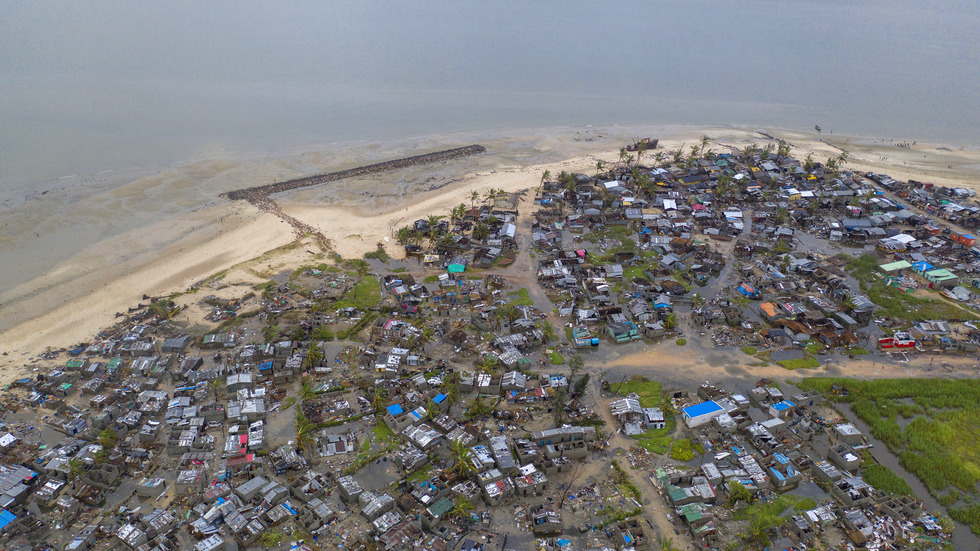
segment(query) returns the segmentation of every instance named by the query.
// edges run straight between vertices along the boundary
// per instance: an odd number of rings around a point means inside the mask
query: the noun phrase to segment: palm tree
[[[317,397],[317,393],[313,386],[306,381],[303,381],[300,386],[299,398],[303,403],[307,402],[311,402]]]
[[[658,541],[661,551],[679,551],[679,548],[675,544],[672,538],[666,537],[660,537],[659,541]]]
[[[356,302],[359,285],[370,270],[370,266],[364,259],[353,259],[349,261],[349,266],[355,269],[357,275],[357,279],[354,288],[354,299]]]
[[[425,409],[427,415],[430,420],[435,418],[439,413],[438,405],[434,401],[431,400],[427,402]]]
[[[323,359],[323,353],[321,348],[315,344],[311,343],[307,349],[304,359],[304,365],[307,370],[318,366]]]
[[[623,163],[627,157],[628,153],[626,148],[622,147],[619,151],[619,157],[620,163]],[[627,165],[628,167],[628,162]]]
[[[692,296],[692,307],[696,309],[704,305],[706,301],[703,296],[698,293],[694,293]]]
[[[643,153],[646,151],[648,146],[646,142],[641,141],[636,144],[636,161],[639,165]]]
[[[489,229],[487,225],[481,222],[476,225],[473,231],[473,238],[481,241],[486,239],[489,235]]]
[[[778,142],[777,153],[777,160],[780,160],[789,157],[790,153],[792,149],[792,146],[784,140],[780,139]]]
[[[471,193],[470,197],[471,203],[471,208],[475,207],[475,203],[479,198],[480,197],[479,192],[475,191],[474,189]]]
[[[683,149],[684,145],[683,144],[677,149],[672,152],[672,159],[675,164],[677,164],[681,162],[683,158]]]
[[[471,519],[470,514],[475,508],[471,502],[464,496],[460,495],[455,499],[453,506],[453,516],[459,521],[464,521],[469,522]]]
[[[310,457],[309,450],[314,442],[314,436],[317,429],[315,425],[304,416],[301,408],[296,410],[295,428],[296,430],[296,441],[297,445],[303,452],[305,456]]]
[[[557,334],[555,329],[553,325],[549,322],[545,321],[542,328],[542,332],[544,343],[548,343],[557,338]]]
[[[595,165],[596,167],[596,176],[598,176],[602,170],[604,166],[604,164],[602,160],[597,160]]]
[[[841,150],[841,152],[837,158],[837,166],[842,167],[849,159],[849,153],[845,150]]]
[[[118,440],[118,435],[115,431],[110,428],[107,428],[101,432],[99,436],[99,442],[101,446],[105,449],[112,449],[115,445]]]
[[[550,170],[545,169],[542,174],[540,182],[542,185],[546,182],[551,180],[551,175]]]
[[[374,393],[372,401],[372,406],[376,413],[380,413],[383,411],[384,407],[387,402],[387,389],[384,387],[374,387]]]
[[[493,373],[496,369],[498,365],[498,361],[497,357],[491,354],[487,354],[481,359],[480,366],[481,372],[486,373]]]
[[[493,201],[497,196],[497,191],[493,188],[489,188],[484,196],[485,201],[492,205]]]
[[[664,320],[664,327],[668,330],[672,330],[676,328],[678,323],[676,315],[672,312],[667,314]]]
[[[662,167],[663,164],[666,159],[666,155],[662,151],[658,151],[655,155],[655,160],[657,165]]]
[[[811,153],[808,153],[804,160],[803,169],[809,174],[815,166],[815,162]]]
[[[108,453],[106,448],[102,448],[93,454],[93,460],[96,465],[99,465],[105,462],[108,458]]]
[[[472,458],[472,450],[464,445],[461,440],[451,440],[449,446],[449,450],[454,462],[452,470],[456,472],[461,476],[465,476],[466,474],[475,470],[471,460]]]

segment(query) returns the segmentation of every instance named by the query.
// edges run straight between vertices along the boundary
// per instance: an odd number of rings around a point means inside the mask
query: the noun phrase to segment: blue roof
[[[714,401],[707,401],[702,403],[686,407],[682,410],[685,416],[689,418],[693,418],[720,411],[724,409]]]
[[[782,401],[772,405],[773,408],[778,411],[782,411],[794,407],[794,403],[787,401]]]
[[[388,413],[394,416],[395,415],[399,415],[403,413],[403,411],[402,407],[398,404],[394,404],[392,405],[387,407],[387,409]]]
[[[2,510],[0,513],[0,531],[12,522],[17,518],[14,514],[6,510]]]
[[[434,397],[432,401],[438,404],[443,402],[447,397],[445,394],[440,393]]]

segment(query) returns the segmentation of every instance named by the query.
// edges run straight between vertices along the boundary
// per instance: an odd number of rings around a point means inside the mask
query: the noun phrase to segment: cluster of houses
[[[770,501],[781,494],[816,496],[813,509],[795,511],[779,531],[771,549],[810,549],[822,538],[828,543],[846,542],[853,546],[881,549],[899,540],[909,541],[924,532],[938,538],[948,537],[916,498],[891,496],[873,489],[862,477],[862,465],[873,458],[860,452],[869,446],[864,435],[850,423],[826,420],[820,414],[826,405],[819,395],[804,394],[788,397],[769,381],[762,381],[744,394],[704,385],[689,399],[684,392],[678,400],[678,422],[694,433],[705,448],[705,455],[692,466],[659,467],[650,476],[675,516],[677,526],[686,530],[703,547],[715,547],[736,537],[725,525],[731,518],[730,496],[736,483],[749,491],[755,499]],[[627,433],[658,427],[664,413],[641,408],[634,396],[610,402],[610,410]]]
[[[875,246],[883,256],[880,275],[891,286],[942,288],[961,301],[973,298],[960,279],[980,258],[971,235],[941,226],[933,216],[965,226],[979,218],[967,194],[870,175],[845,175],[762,149],[702,155],[648,169],[623,163],[604,175],[564,174],[542,184],[531,226],[531,291],[485,269],[510,266],[519,256],[521,194],[489,196],[481,205],[458,206],[448,220],[419,219],[397,236],[418,265],[371,276],[315,268],[237,300],[204,298],[210,331],[196,335],[170,319],[177,306],[138,308],[113,328],[63,354],[50,354],[32,375],[10,385],[18,404],[42,415],[44,430],[28,438],[0,431],[0,538],[50,542],[50,548],[230,551],[296,532],[339,547],[414,551],[486,549],[487,537],[502,529],[519,540],[511,548],[530,548],[533,541],[562,548],[570,538],[588,533],[593,548],[633,550],[645,545],[640,501],[616,481],[587,482],[582,472],[601,459],[607,438],[581,373],[546,373],[543,364],[563,362],[561,353],[664,337],[676,329],[676,305],[691,305],[692,319],[781,345],[817,340],[835,348],[858,345],[857,331],[873,320],[877,305],[854,288],[840,263],[813,253],[817,238]],[[795,515],[785,536],[797,543],[811,541],[833,525],[855,544],[891,540],[917,526],[939,530],[916,502],[880,495],[861,479],[863,437],[851,425],[823,423],[814,396],[784,398],[777,387],[764,384],[742,395],[702,386],[698,402],[679,407],[678,420],[697,433],[714,459],[692,468],[659,469],[653,477],[678,519],[702,548],[716,544],[730,481],[761,497],[818,482],[829,496],[817,508]],[[916,324],[878,343],[885,349],[927,343],[944,350],[968,350],[964,338],[944,320]],[[668,426],[671,414],[626,395],[608,403],[609,413],[629,436]],[[379,287],[377,305],[334,304],[359,291],[364,278]],[[916,216],[887,192],[930,213]],[[566,325],[564,335],[547,320],[552,314]]]

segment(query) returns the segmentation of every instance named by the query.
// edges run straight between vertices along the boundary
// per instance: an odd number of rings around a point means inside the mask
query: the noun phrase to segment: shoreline
[[[86,245],[36,275],[0,292],[0,355],[0,380],[11,380],[24,371],[24,362],[50,348],[62,348],[90,338],[146,295],[161,295],[184,290],[193,283],[236,266],[251,265],[233,271],[240,281],[256,283],[271,273],[312,256],[293,252],[259,263],[269,251],[295,242],[290,225],[243,202],[228,202],[216,196],[251,182],[267,186],[275,178],[301,178],[375,159],[376,163],[408,156],[406,152],[442,149],[457,143],[484,143],[488,151],[480,156],[339,180],[333,183],[275,194],[283,212],[320,231],[332,241],[334,251],[346,258],[359,257],[389,239],[388,254],[401,259],[403,251],[390,239],[398,226],[469,201],[470,194],[492,188],[513,191],[536,187],[544,170],[592,173],[596,160],[615,163],[621,146],[640,137],[660,138],[659,152],[693,145],[702,134],[710,136],[713,149],[766,142],[760,130],[793,144],[795,156],[812,152],[817,161],[836,154],[834,147],[845,147],[851,155],[847,170],[884,172],[898,179],[916,179],[980,190],[980,151],[923,143],[907,150],[878,138],[821,135],[780,129],[622,126],[550,129],[549,133],[512,135],[496,134],[476,141],[471,133],[418,138],[410,142],[352,146],[344,150],[300,152],[288,157],[244,161],[212,160],[177,166],[178,178],[157,174],[100,192],[105,197],[81,199],[71,209],[92,209],[92,220],[124,208],[136,212],[144,202],[165,201],[162,215],[143,225],[134,213],[135,225]]]

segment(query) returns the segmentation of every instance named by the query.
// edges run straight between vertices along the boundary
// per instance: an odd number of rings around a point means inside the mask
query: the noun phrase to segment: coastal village
[[[828,364],[862,360],[884,371],[913,363],[942,376],[949,361],[976,361],[980,339],[980,206],[971,190],[848,170],[848,152],[823,160],[794,157],[792,143],[760,136],[761,145],[728,147],[705,136],[699,143],[667,151],[653,138],[632,143],[588,173],[547,172],[520,193],[486,189],[451,210],[408,222],[363,258],[345,259],[325,250],[316,263],[284,269],[259,286],[229,286],[220,273],[172,296],[147,297],[90,341],[34,358],[0,396],[5,411],[0,429],[0,544],[4,549],[233,551],[238,549],[493,550],[953,549],[980,530],[977,469],[929,475],[936,448],[907,436],[936,430],[956,408],[932,393],[914,401],[896,390],[886,397],[864,398],[870,386],[819,377]],[[716,355],[746,371],[728,381],[700,382],[659,367],[658,355]],[[647,372],[625,372],[612,361],[626,353],[650,353]],[[977,438],[976,418],[956,417],[957,439]],[[258,198],[272,212],[277,188],[230,198]],[[883,410],[881,425],[868,420]]]

